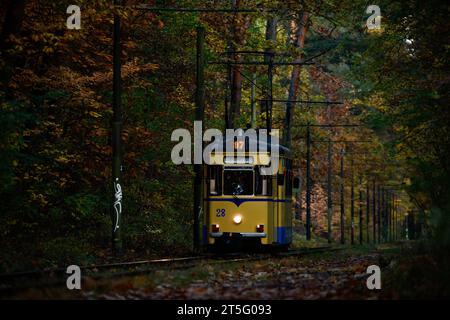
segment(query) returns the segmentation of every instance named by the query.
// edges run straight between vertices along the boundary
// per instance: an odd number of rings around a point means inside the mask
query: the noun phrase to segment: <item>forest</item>
[[[382,18],[372,19],[368,1],[351,0],[233,0],[127,1],[85,0],[2,0],[0,8],[0,194],[2,205],[0,217],[0,273],[129,260],[189,256],[195,248],[193,204],[195,165],[176,165],[171,159],[173,131],[180,128],[193,132],[196,109],[197,34],[200,25],[205,32],[204,99],[203,128],[264,128],[269,120],[293,155],[292,174],[301,181],[299,190],[293,199],[293,247],[329,245],[366,249],[389,243],[411,247],[409,261],[397,260],[400,284],[413,283],[414,289],[401,287],[388,297],[449,297],[450,202],[449,5],[442,0],[376,0]],[[121,154],[121,253],[112,251],[113,158],[116,151]],[[120,19],[120,85],[114,82],[113,32],[115,19]],[[120,99],[122,122],[120,151],[114,150],[115,99]],[[395,216],[388,222],[375,221],[375,196]],[[69,28],[71,4],[80,7],[80,28]],[[179,8],[209,8],[205,10],[175,10]],[[121,96],[112,90],[121,86]],[[172,292],[169,297],[186,297]]]

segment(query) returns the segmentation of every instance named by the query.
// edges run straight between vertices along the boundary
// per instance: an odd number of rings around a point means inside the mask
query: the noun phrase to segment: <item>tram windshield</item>
[[[242,169],[240,170],[224,170],[224,195],[234,195],[236,196],[241,195],[254,195],[254,173],[253,169]]]

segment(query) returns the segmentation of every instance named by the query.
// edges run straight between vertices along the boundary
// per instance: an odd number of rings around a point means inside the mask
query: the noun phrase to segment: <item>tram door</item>
[[[272,197],[273,201],[269,203],[269,219],[271,219],[272,227],[273,225],[273,230],[272,234],[273,236],[271,240],[272,244],[277,242],[278,232],[278,204],[276,200],[278,197],[278,189],[277,178],[277,174],[276,174],[272,176]]]
[[[283,203],[284,195],[284,189],[285,178],[283,173],[284,171],[284,167],[285,163],[284,159],[280,159],[278,171],[274,178],[274,185],[275,187],[273,207],[274,227],[274,237],[273,242],[278,243],[283,239],[283,223],[284,201]]]

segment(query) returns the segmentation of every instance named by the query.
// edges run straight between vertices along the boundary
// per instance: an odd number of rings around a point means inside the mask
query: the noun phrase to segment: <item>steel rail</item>
[[[289,257],[310,255],[325,252],[332,252],[345,249],[344,247],[339,247],[326,246],[322,247],[294,249],[284,252],[278,252],[260,253],[249,256],[238,253],[222,255],[205,255],[192,257],[170,258],[124,262],[84,266],[80,268],[87,270],[94,270],[104,268],[121,268],[126,267],[126,270],[115,272],[92,273],[83,274],[88,278],[95,281],[101,281],[107,279],[122,277],[131,277],[146,274],[160,270],[161,267],[179,270],[193,268],[197,266],[204,261],[209,264],[215,265],[246,262]],[[64,272],[61,274],[56,275],[57,272],[61,272],[67,270],[64,268],[54,268],[43,271],[22,272],[11,274],[2,274],[3,280],[7,277],[13,278],[18,276],[41,275],[46,272],[52,271],[50,277],[45,279],[31,279],[30,281],[14,282],[10,283],[0,282],[0,297],[10,297],[11,295],[31,288],[36,289],[45,289],[64,286],[67,274]]]

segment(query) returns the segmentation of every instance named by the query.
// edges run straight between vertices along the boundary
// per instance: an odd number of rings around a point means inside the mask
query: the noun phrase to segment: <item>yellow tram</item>
[[[204,244],[210,248],[219,248],[250,243],[267,247],[287,248],[292,241],[292,219],[293,187],[294,183],[291,154],[290,150],[280,145],[270,146],[270,141],[264,152],[251,152],[247,149],[250,141],[246,140],[241,147],[245,147],[245,151],[238,154],[224,151],[210,154],[210,165],[204,165],[203,192],[204,196],[203,205],[204,210],[203,233]],[[270,147],[277,147],[280,155],[275,158],[278,162],[278,169],[273,175],[261,175],[262,168],[269,166],[271,160]],[[239,149],[234,141],[235,150]],[[299,182],[297,177],[295,183]]]

